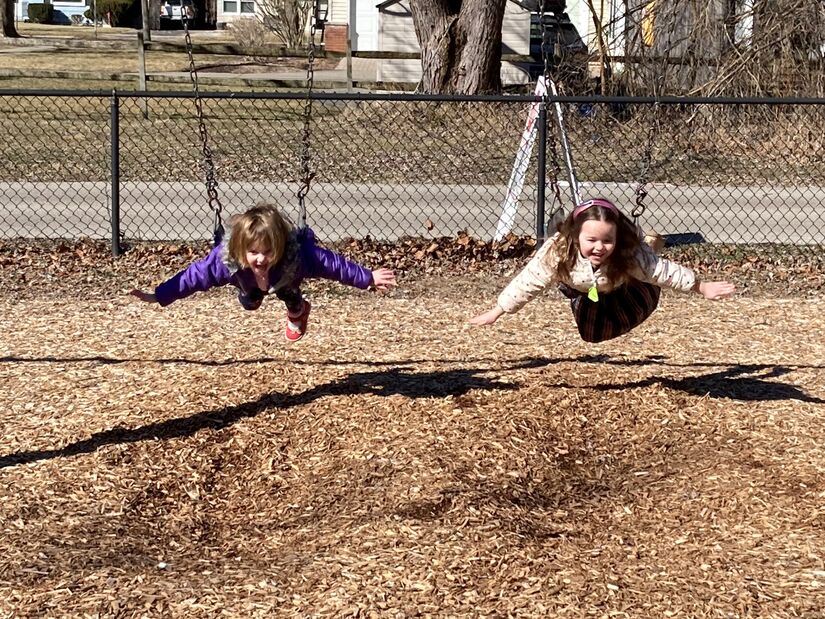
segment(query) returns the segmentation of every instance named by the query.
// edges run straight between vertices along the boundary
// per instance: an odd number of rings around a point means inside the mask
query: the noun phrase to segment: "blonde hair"
[[[246,255],[248,250],[258,244],[266,246],[273,254],[272,259],[274,263],[280,260],[284,253],[292,227],[291,223],[284,217],[274,205],[267,203],[261,203],[235,218],[231,225],[231,235],[228,242],[228,253],[232,260],[246,268],[250,266],[247,262]]]

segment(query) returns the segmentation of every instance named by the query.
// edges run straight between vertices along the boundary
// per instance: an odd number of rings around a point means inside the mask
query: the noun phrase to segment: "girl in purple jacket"
[[[165,306],[199,291],[229,284],[239,288],[239,301],[246,310],[255,310],[259,308],[265,296],[273,293],[285,303],[287,310],[286,339],[293,342],[299,340],[306,331],[311,304],[302,297],[300,284],[306,278],[325,278],[364,290],[371,286],[383,290],[396,284],[394,272],[383,267],[372,271],[316,244],[314,232],[307,228],[295,230],[274,205],[260,204],[234,219],[230,225],[228,236],[205,257],[156,287],[152,294],[134,288],[131,294],[146,302],[159,304]]]

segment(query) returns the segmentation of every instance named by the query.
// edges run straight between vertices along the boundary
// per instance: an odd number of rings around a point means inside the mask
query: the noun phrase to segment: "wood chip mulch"
[[[552,292],[489,328],[468,328],[465,318],[487,307],[525,257],[506,257],[495,267],[446,266],[434,260],[402,272],[398,289],[384,296],[313,282],[306,290],[314,305],[308,335],[295,345],[283,341],[283,309],[269,299],[258,312],[243,312],[229,289],[212,291],[160,310],[124,295],[129,285],[155,283],[198,254],[173,245],[114,261],[82,245],[0,246],[0,528],[0,617],[687,617],[822,617],[825,600],[825,329],[814,275],[791,269],[798,283],[781,290],[751,285],[730,302],[710,303],[693,296],[666,294],[652,319],[629,335],[597,346],[580,342],[564,299]]]

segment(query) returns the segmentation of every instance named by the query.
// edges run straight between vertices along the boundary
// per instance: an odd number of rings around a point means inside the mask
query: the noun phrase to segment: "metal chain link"
[[[307,54],[307,94],[304,107],[304,116],[301,159],[302,165],[302,171],[301,186],[297,193],[299,204],[299,224],[301,228],[306,228],[306,213],[305,198],[310,188],[311,182],[316,173],[311,168],[311,130],[312,108],[312,94],[314,82],[315,40],[317,29],[318,6],[316,1],[313,5]]]
[[[636,189],[635,205],[631,212],[634,219],[634,223],[638,223],[638,219],[646,212],[645,198],[649,195],[646,187],[651,167],[654,134],[658,131],[658,118],[659,104],[655,103],[653,109],[654,117],[647,134],[647,142],[644,154],[642,170],[639,177],[639,183]]]
[[[211,149],[208,142],[208,135],[204,117],[202,100],[200,96],[197,71],[195,65],[191,36],[189,26],[190,16],[186,8],[182,18],[185,40],[185,44],[189,62],[189,73],[193,88],[198,125],[198,129],[202,147],[203,160],[201,164],[204,174],[209,206],[214,213],[214,242],[217,246],[224,234],[224,229],[222,221],[222,205],[218,195],[215,165],[213,161]]]

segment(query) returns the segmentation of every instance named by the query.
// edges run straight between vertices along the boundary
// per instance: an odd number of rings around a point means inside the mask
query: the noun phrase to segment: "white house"
[[[324,21],[324,41],[327,51],[345,52],[349,43],[353,51],[381,51],[416,52],[420,51],[409,7],[410,0],[316,0],[319,14]],[[535,23],[538,0],[507,0],[502,35],[503,53],[508,54],[529,55],[531,38],[536,36]],[[625,0],[599,0],[592,3],[598,12],[609,54],[624,54]],[[354,64],[364,76],[364,66],[376,81],[392,81],[417,82],[421,75],[420,60],[386,60],[372,61],[356,58]],[[589,50],[594,51],[598,49],[596,30],[587,0],[567,0],[565,11]],[[225,24],[236,19],[256,15],[256,0],[217,0],[217,25]],[[502,67],[502,79],[505,84],[528,82],[527,72],[505,61]]]
[[[398,2],[391,0],[380,2],[373,0],[321,0],[321,12],[326,13],[327,28],[351,27],[352,47],[354,51],[390,51],[380,47],[380,36],[381,22],[396,17],[403,18],[409,10],[409,1],[403,2],[403,8],[393,8]],[[506,7],[503,37],[505,48],[510,47],[513,53],[528,53],[528,46],[530,24],[529,15],[536,12],[537,0],[509,0]],[[621,41],[625,0],[598,0],[594,5],[605,28],[607,37],[612,41]],[[590,49],[595,43],[595,27],[589,11],[587,0],[567,0],[566,12]],[[403,35],[404,40],[410,37],[408,33]],[[515,51],[522,47],[524,51]]]
[[[345,51],[347,36],[351,37],[352,51],[381,51],[420,52],[409,7],[410,0],[388,0],[378,3],[373,0],[322,0],[326,13],[326,47],[332,51]],[[531,25],[531,14],[534,22],[538,4],[537,0],[508,0],[503,21],[502,42],[504,54],[530,55]],[[618,54],[624,53],[624,0],[602,0],[593,3],[599,15],[609,53]],[[567,0],[565,11],[590,51],[598,49],[595,24],[586,0]],[[416,60],[382,60],[377,62],[376,81],[393,81],[416,82],[420,77],[420,62]],[[525,71],[505,61],[502,67],[502,79],[504,83],[523,83],[528,80]]]

